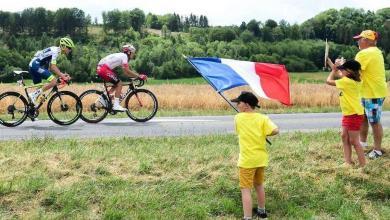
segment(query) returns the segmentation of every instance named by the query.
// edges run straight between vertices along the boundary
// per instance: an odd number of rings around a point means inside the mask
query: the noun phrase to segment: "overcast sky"
[[[282,19],[287,20],[290,24],[297,23],[299,24],[321,12],[331,8],[340,9],[345,7],[362,8],[365,10],[375,11],[382,8],[390,7],[390,0],[265,0],[233,0],[229,1],[225,0],[38,0],[7,0],[1,2],[1,6],[0,10],[5,11],[17,12],[30,7],[42,7],[54,11],[59,8],[70,7],[76,7],[83,10],[87,14],[91,15],[93,21],[96,16],[100,22],[102,20],[101,15],[102,11],[107,11],[115,9],[124,10],[130,10],[136,8],[140,8],[146,14],[150,12],[154,14],[161,15],[169,13],[177,13],[181,15],[188,15],[192,13],[196,15],[207,15],[210,25],[240,25],[242,21],[248,22],[252,19],[263,22],[268,19],[273,19],[278,22]]]

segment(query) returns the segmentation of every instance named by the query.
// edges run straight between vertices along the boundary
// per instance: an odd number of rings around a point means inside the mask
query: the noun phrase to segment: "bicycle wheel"
[[[81,114],[82,109],[82,105],[80,100],[78,96],[72,92],[68,91],[60,91],[56,93],[49,99],[47,107],[47,112],[50,119],[54,122],[60,125],[68,125],[72,124],[77,121]]]
[[[6,92],[0,95],[0,124],[1,124],[8,127],[14,127],[19,125],[25,121],[27,117],[27,105],[28,105],[27,101],[24,96],[23,97],[20,93],[14,92]]]
[[[136,90],[131,92],[129,96],[126,99],[126,107],[129,111],[126,111],[127,115],[133,120],[139,122],[145,122],[153,118],[157,112],[158,108],[158,104],[157,100],[155,96],[151,91],[144,89],[138,89]]]
[[[107,96],[103,94],[103,92],[102,91],[94,90],[87,90],[80,95],[80,99],[82,103],[83,108],[82,113],[80,117],[83,121],[90,123],[97,123],[101,121],[107,116],[108,112],[108,107],[107,109],[108,101]]]

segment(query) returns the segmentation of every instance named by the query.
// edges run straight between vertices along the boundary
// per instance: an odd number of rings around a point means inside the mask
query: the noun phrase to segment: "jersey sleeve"
[[[122,53],[121,59],[122,61],[121,60],[122,64],[121,62],[122,67],[126,67],[124,68],[128,67],[128,58],[126,54]]]
[[[263,126],[264,135],[267,136],[271,134],[277,127],[271,120],[268,116],[266,116]]]
[[[57,59],[59,56],[60,52],[60,48],[58,47],[52,47],[51,49],[52,53],[51,64],[57,65]]]

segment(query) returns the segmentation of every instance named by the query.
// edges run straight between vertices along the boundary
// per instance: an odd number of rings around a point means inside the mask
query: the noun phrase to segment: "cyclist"
[[[57,80],[53,72],[59,77],[66,81],[67,81],[71,78],[68,74],[61,72],[57,65],[57,59],[61,53],[67,56],[71,56],[72,50],[75,46],[73,42],[70,38],[65,37],[60,39],[59,47],[54,46],[44,49],[40,51],[36,52],[29,64],[29,73],[32,75],[33,83],[37,84],[42,82],[42,78],[50,82],[46,84],[41,88],[29,94],[30,98],[34,104],[39,95],[43,92],[55,86],[57,82]]]
[[[127,44],[122,46],[122,52],[118,53],[114,53],[107,56],[101,59],[98,64],[97,69],[97,75],[105,81],[113,84],[112,88],[109,91],[109,96],[111,99],[111,95],[115,90],[115,95],[113,107],[113,110],[118,111],[126,111],[127,109],[122,107],[119,102],[119,99],[121,95],[122,85],[121,81],[113,70],[115,67],[121,66],[125,74],[129,77],[133,77],[138,78],[142,80],[146,80],[147,76],[143,74],[139,74],[133,70],[131,68],[128,63],[130,60],[135,58],[136,48],[131,44]],[[100,102],[104,105],[106,105],[103,98],[100,98]]]

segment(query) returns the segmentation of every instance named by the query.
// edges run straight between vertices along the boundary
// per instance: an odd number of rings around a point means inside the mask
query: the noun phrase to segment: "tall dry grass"
[[[229,106],[220,95],[215,92],[209,85],[182,85],[176,84],[170,85],[167,84],[163,85],[158,85],[144,86],[153,92],[157,97],[159,104],[159,109],[170,110],[170,109],[179,110],[187,110],[191,109],[196,110],[220,110],[229,109]],[[314,84],[307,83],[303,84],[291,84],[291,95],[292,101],[295,107],[299,107],[306,108],[315,107],[319,108],[324,107],[337,107],[339,104],[339,91],[334,87],[323,84]],[[84,85],[74,84],[63,89],[65,90],[69,90],[79,94],[88,89],[100,89],[103,87],[99,84],[92,84]],[[276,109],[282,107],[282,105],[275,101],[260,99],[262,108],[269,109]],[[249,87],[241,87],[230,90],[224,93],[228,99],[235,97],[243,90],[249,90]],[[10,86],[10,84],[0,84],[0,93],[11,90],[14,91],[24,92],[20,87],[14,86]],[[385,106],[390,106],[390,99],[386,99]],[[390,91],[390,85],[388,87]]]

